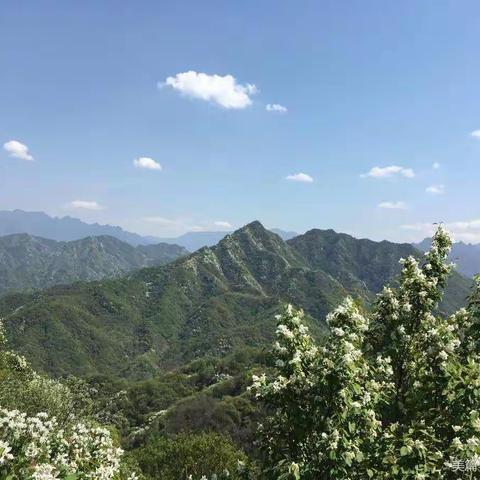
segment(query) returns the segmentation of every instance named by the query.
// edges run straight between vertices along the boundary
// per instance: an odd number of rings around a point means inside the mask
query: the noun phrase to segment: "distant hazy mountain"
[[[253,222],[224,238],[214,247],[206,247],[165,266],[143,269],[121,278],[56,287],[31,295],[13,295],[0,298],[0,315],[4,320],[12,346],[27,356],[37,368],[58,375],[73,373],[80,375],[100,373],[146,378],[164,368],[207,355],[222,355],[243,346],[262,347],[269,344],[275,329],[275,314],[282,303],[289,302],[305,309],[312,332],[325,331],[325,315],[349,293],[368,304],[386,281],[390,281],[400,271],[399,258],[411,255],[420,256],[420,252],[411,245],[361,240],[329,230],[313,230],[285,242],[277,235],[267,230],[258,222]],[[452,274],[442,311],[451,312],[463,304],[471,282],[457,274]]]
[[[467,244],[463,242],[457,242],[453,244],[450,256],[450,260],[455,263],[459,272],[468,277],[472,277],[480,272],[480,244]],[[431,238],[426,238],[421,242],[413,245],[422,251],[427,251],[431,244]]]
[[[69,241],[78,240],[86,237],[93,236],[108,235],[133,245],[145,245],[159,242],[160,240],[153,237],[143,236],[123,230],[121,227],[115,226],[95,224],[88,224],[78,219],[67,216],[65,217],[52,217],[42,212],[28,212],[20,210],[15,210],[11,211],[0,211],[0,236],[20,233],[24,233],[49,239],[60,241]]]
[[[161,241],[167,243],[173,243],[182,246],[191,252],[193,252],[205,246],[211,246],[215,245],[227,235],[232,232],[222,231],[202,231],[200,232],[188,232],[177,237],[171,237],[161,238]]]
[[[210,247],[215,245],[223,239],[227,235],[231,234],[231,231],[209,231],[205,232],[188,232],[178,237],[172,238],[165,238],[159,239],[163,242],[176,244],[184,247],[191,252],[193,252],[205,246]],[[290,231],[282,231],[284,230],[274,228],[270,230],[281,237],[285,241],[286,241],[298,235],[298,233]]]
[[[42,212],[29,212],[21,210],[0,211],[0,236],[22,233],[59,241],[70,241],[82,239],[91,236],[111,236],[135,246],[163,243],[167,243],[181,246],[192,252],[202,247],[215,245],[228,234],[233,232],[229,231],[188,232],[178,237],[159,238],[152,236],[144,236],[124,230],[118,226],[90,224],[69,216],[63,217],[52,217]],[[297,233],[275,229],[271,229],[285,241],[298,235]]]
[[[299,235],[297,232],[291,231],[285,231],[277,228],[273,228],[269,230],[278,235],[285,241],[287,241]]]
[[[81,280],[97,280],[108,277],[115,277],[130,271],[146,267],[163,265],[189,252],[179,245],[161,244],[135,247],[114,237],[108,236],[89,237],[71,242],[60,242],[24,234],[14,234],[0,237],[0,295],[12,291],[23,291],[43,289],[54,285],[72,283]]]

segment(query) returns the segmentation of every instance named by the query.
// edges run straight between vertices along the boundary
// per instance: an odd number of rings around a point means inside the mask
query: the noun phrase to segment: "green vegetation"
[[[233,420],[239,420],[241,411],[235,407],[237,399],[227,400],[227,392],[247,398],[246,387],[250,380],[249,366],[264,358],[255,352],[247,350],[223,359],[202,359],[157,379],[133,383],[120,380],[97,377],[85,381],[70,376],[61,381],[49,379],[36,373],[24,358],[5,348],[3,330],[0,332],[0,479],[35,480],[42,479],[85,480],[92,478],[107,480],[164,479],[188,479],[192,475],[199,480],[202,475],[217,471],[221,475],[228,471],[231,479],[237,478],[237,464],[248,459],[239,446],[242,430]],[[239,401],[248,405],[251,417],[256,414],[249,398]],[[125,457],[118,448],[119,441],[130,451]],[[249,425],[250,440],[253,440],[254,422],[253,417]],[[229,433],[236,433],[237,443],[230,439]]]
[[[452,465],[456,458],[473,461],[480,452],[480,412],[478,334],[480,285],[477,281],[467,309],[448,315],[467,295],[468,281],[455,275],[445,303],[439,304],[450,268],[443,263],[450,240],[440,230],[432,250],[419,267],[417,252],[411,246],[372,242],[316,230],[286,242],[254,222],[221,242],[216,248],[206,248],[163,267],[145,269],[123,278],[58,287],[40,293],[8,295],[0,300],[12,343],[22,349],[42,370],[61,377],[55,381],[35,372],[24,358],[0,347],[0,478],[24,479],[51,478],[71,479],[101,478],[108,480],[131,478],[178,480],[269,479],[455,479]],[[28,457],[25,446],[34,441],[24,424],[41,425],[49,432],[47,444]],[[90,463],[75,457],[77,450],[69,442],[79,434]],[[282,302],[293,301],[305,309],[305,315],[290,308],[276,321],[275,314],[283,311]],[[266,351],[277,325],[277,341],[271,354]],[[15,418],[13,430],[2,419]],[[63,437],[61,452],[53,438]],[[329,308],[335,309],[324,323],[323,316]],[[392,284],[381,291],[380,281]],[[406,257],[402,267],[397,264],[400,256]],[[340,300],[349,292],[355,299]],[[400,280],[392,282],[395,273],[401,273]],[[116,446],[127,451],[122,457]]]
[[[199,479],[203,476],[210,475],[215,472],[219,473],[228,472],[230,478],[235,479],[239,461],[244,463],[246,456],[224,437],[213,433],[204,433],[196,435],[179,435],[173,438],[158,438],[150,442],[146,446],[139,449],[132,454],[147,479],[178,480],[186,480],[192,476]]]
[[[327,330],[324,318],[349,293],[368,305],[383,283],[389,281],[399,271],[398,260],[402,257],[419,254],[413,247],[385,242],[379,243],[355,239],[329,231],[314,230],[287,242],[266,229],[257,221],[224,238],[216,247],[205,248],[162,267],[148,268],[119,279],[57,287],[28,296],[20,295],[0,298],[0,308],[12,345],[29,359],[37,369],[58,376],[69,374],[86,375],[104,374],[134,379],[144,379],[208,355],[221,356],[247,346],[264,347],[270,342],[275,328],[274,315],[283,303],[289,302],[303,308],[315,336],[321,337]],[[462,304],[468,292],[469,282],[456,274],[441,310],[452,312]]]
[[[478,466],[480,450],[480,276],[466,307],[449,316],[434,315],[452,267],[445,263],[452,243],[445,231],[440,227],[433,240],[432,247],[421,264],[412,256],[405,258],[398,288],[384,287],[372,312],[365,312],[351,298],[347,298],[327,319],[332,332],[328,343],[318,348],[303,322],[303,313],[289,306],[279,320],[275,350],[275,373],[255,376],[252,390],[267,410],[268,414],[260,429],[262,450],[265,454],[264,478],[345,480],[364,479],[423,480],[458,479],[461,470],[471,479]]]
[[[114,425],[121,435],[123,446],[129,449],[148,444],[150,440],[159,437],[168,437],[184,433],[194,433],[215,432],[232,440],[236,446],[252,454],[255,437],[256,424],[263,414],[254,404],[246,389],[251,383],[252,375],[265,368],[267,361],[266,355],[258,350],[247,348],[221,358],[213,357],[196,360],[174,371],[147,380],[135,382],[99,376],[89,378],[82,388],[88,392],[95,391],[94,403],[102,422]]]
[[[87,407],[91,405],[88,398],[84,398],[80,390],[46,378],[36,373],[24,358],[7,349],[2,325],[0,322],[0,479],[5,480],[87,480],[92,478],[106,480],[136,480],[138,477],[122,459],[123,452],[109,429],[99,425]]]
[[[25,234],[16,234],[0,237],[0,295],[8,292],[37,290],[60,284],[67,284],[79,281],[87,281],[119,276],[140,268],[165,264],[189,253],[183,247],[163,243],[155,245],[133,247],[129,244],[110,236],[90,237],[68,242],[59,242]]]

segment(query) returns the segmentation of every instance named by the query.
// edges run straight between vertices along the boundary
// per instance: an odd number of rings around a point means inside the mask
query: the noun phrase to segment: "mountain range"
[[[167,243],[181,246],[192,252],[202,247],[214,245],[232,231],[202,231],[188,232],[177,237],[160,238],[152,236],[145,236],[126,231],[118,226],[90,224],[69,216],[63,217],[52,217],[43,212],[29,212],[17,209],[12,211],[0,211],[0,237],[13,234],[26,233],[30,235],[60,241],[72,241],[94,236],[111,236],[135,246],[163,243]],[[285,240],[298,236],[296,232],[285,231],[278,229],[271,229]]]
[[[121,227],[108,225],[89,224],[73,217],[52,217],[42,212],[28,212],[19,210],[0,211],[0,237],[11,234],[26,233],[30,235],[60,241],[72,241],[94,236],[111,236],[135,246],[165,243],[179,245],[192,252],[206,246],[210,247],[215,245],[232,231],[202,231],[188,232],[177,237],[168,237],[162,238],[151,236],[144,236],[123,230]],[[480,272],[480,244],[468,244],[460,242],[453,244],[451,259],[455,262],[460,273],[470,278]],[[299,235],[295,232],[273,228],[270,230],[286,241]],[[427,251],[432,239],[426,238],[421,242],[412,244],[421,251]]]
[[[71,241],[93,236],[103,236],[108,235],[133,245],[145,245],[161,242],[156,237],[143,236],[123,230],[121,227],[108,225],[90,224],[69,216],[61,217],[52,217],[42,212],[29,212],[17,209],[12,211],[0,211],[0,236],[22,233],[26,233],[35,236],[60,241]]]
[[[0,295],[8,292],[37,290],[60,284],[66,284],[78,281],[99,280],[106,277],[115,277],[140,268],[165,264],[181,256],[189,253],[186,249],[177,245],[162,243],[154,245],[142,245],[135,247],[114,237],[108,236],[89,237],[69,242],[62,242],[24,234],[14,234],[0,237]]]
[[[79,375],[104,374],[146,379],[166,368],[208,355],[223,355],[245,346],[262,347],[271,341],[275,323],[274,315],[282,303],[289,302],[305,309],[310,327],[316,336],[326,332],[325,315],[349,293],[367,306],[382,286],[393,279],[400,269],[398,260],[402,257],[421,254],[412,245],[361,240],[329,230],[312,230],[286,242],[257,222],[253,222],[220,240],[216,246],[206,247],[163,266],[142,269],[120,278],[55,287],[31,294],[8,295],[0,298],[0,316],[4,318],[9,338],[14,348],[25,354],[38,369],[57,376],[72,373]],[[441,309],[448,313],[463,305],[471,282],[457,274],[453,274]]]

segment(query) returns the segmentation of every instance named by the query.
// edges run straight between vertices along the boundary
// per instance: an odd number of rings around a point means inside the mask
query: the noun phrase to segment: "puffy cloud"
[[[398,166],[392,166],[382,167],[374,166],[370,171],[365,174],[362,174],[361,177],[386,178],[398,175],[408,178],[413,178],[415,175],[414,171],[410,168],[405,168]]]
[[[454,240],[475,243],[480,243],[480,218],[467,221],[460,221],[448,222],[444,224],[445,228],[450,232]],[[437,227],[437,225],[430,223],[416,223],[403,225],[402,224],[401,228],[421,233],[424,237],[433,235]]]
[[[432,164],[432,168],[435,170],[436,170],[440,169],[440,165],[441,166],[439,162],[435,162]]]
[[[428,193],[436,195],[440,195],[445,193],[445,187],[443,184],[439,184],[437,185],[432,185],[428,187],[427,187],[425,191]]]
[[[274,103],[276,104],[267,104],[266,106],[266,110],[270,112],[286,113],[288,110],[285,106],[278,104]]]
[[[100,205],[95,201],[75,200],[68,205],[70,208],[79,209],[93,210],[96,211],[105,209],[106,208]]]
[[[252,102],[250,96],[254,94],[258,91],[255,85],[251,84],[239,84],[232,75],[211,75],[204,73],[200,73],[193,71],[188,71],[168,77],[164,83],[158,83],[159,88],[170,87],[186,96],[212,102],[228,109],[242,109],[248,107]]]
[[[9,156],[23,160],[28,161],[32,161],[34,160],[33,156],[29,152],[29,148],[24,144],[16,140],[12,140],[7,142],[3,146],[4,150],[8,152]]]
[[[214,224],[215,226],[223,228],[233,228],[233,225],[227,221],[215,221]]]
[[[381,202],[378,206],[379,208],[388,209],[392,209],[405,210],[408,208],[406,203],[402,201],[399,201],[395,202]]]
[[[306,183],[311,183],[315,180],[309,175],[301,172],[296,174],[291,174],[286,177],[287,180]]]
[[[478,130],[472,131],[470,135],[475,138],[476,138],[480,139],[480,129]]]
[[[157,162],[153,159],[148,157],[140,157],[133,160],[133,165],[137,168],[155,170],[161,171],[162,170],[162,166]]]

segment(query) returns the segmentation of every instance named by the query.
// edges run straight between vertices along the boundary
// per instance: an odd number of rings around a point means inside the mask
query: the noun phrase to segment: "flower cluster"
[[[31,417],[16,410],[0,409],[0,471],[26,479],[39,480],[47,480],[59,478],[65,478],[69,475],[76,474],[75,478],[80,479],[111,480],[118,477],[122,450],[114,446],[111,436],[107,429],[82,423],[77,423],[62,429],[55,418],[50,418],[43,412]]]

